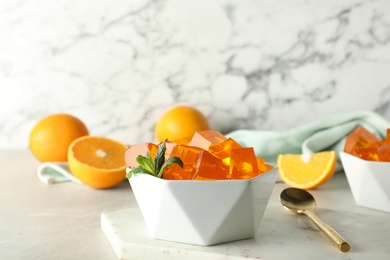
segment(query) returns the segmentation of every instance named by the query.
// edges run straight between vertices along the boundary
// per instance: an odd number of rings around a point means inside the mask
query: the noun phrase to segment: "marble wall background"
[[[0,1],[0,148],[24,148],[28,146],[28,135],[34,123],[47,114],[58,112],[70,113],[82,119],[93,134],[105,136],[131,143],[153,140],[153,125],[164,109],[179,103],[195,106],[207,115],[213,128],[225,132],[238,129],[281,130],[293,127],[325,115],[361,109],[376,111],[390,119],[390,1],[330,0],[163,0],[159,1],[145,0],[58,0]]]

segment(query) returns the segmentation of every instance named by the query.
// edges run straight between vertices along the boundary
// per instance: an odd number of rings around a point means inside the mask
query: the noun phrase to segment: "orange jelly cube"
[[[166,168],[165,169],[163,175],[163,179],[172,180],[189,180],[191,179],[193,175],[194,169],[192,166],[183,165],[183,168],[176,164],[172,164]]]
[[[386,143],[390,143],[390,128],[388,128],[386,132],[386,137],[384,141]]]
[[[208,130],[206,131],[197,131],[194,135],[189,143],[189,146],[193,146],[201,148],[207,151],[209,148],[211,144],[217,144],[227,139],[225,136],[220,133],[221,132]]]
[[[198,155],[203,149],[186,145],[175,145],[170,153],[170,157],[176,156],[180,158],[183,162],[183,168],[176,164],[170,166],[165,170],[163,178],[166,179],[191,179],[194,174],[195,169],[195,165],[197,161]]]
[[[198,154],[203,151],[203,149],[196,147],[185,145],[176,145],[172,150],[170,156],[176,156],[180,158],[183,162],[183,164],[188,164],[195,165],[198,157]]]
[[[366,148],[357,148],[355,149],[353,154],[365,160],[378,161],[379,161],[378,152],[378,144],[373,144]]]
[[[229,171],[229,175],[231,179],[249,179],[259,175],[260,171],[259,171],[257,159],[253,147],[249,148],[231,149],[231,157]]]
[[[199,153],[195,167],[195,173],[193,179],[198,180],[222,180],[227,178],[228,168],[228,167],[223,164],[222,161],[217,158],[207,151],[204,150]]]
[[[378,160],[381,161],[386,162],[390,162],[390,143],[386,143],[377,148],[377,152]]]
[[[257,158],[256,159],[258,167],[265,164],[265,159],[259,157]]]
[[[188,145],[192,138],[191,135],[190,137],[186,137],[179,139],[174,140],[173,142],[176,144],[183,144]]]
[[[175,146],[179,145],[178,144],[174,142],[168,141],[164,144],[166,144],[165,159],[166,160],[170,157],[173,150]],[[161,146],[161,143],[160,144]]]
[[[261,158],[256,158],[258,168],[261,174],[262,173],[263,173],[270,170],[274,168],[274,166],[270,165],[265,163],[265,159]]]
[[[178,145],[179,144],[174,142],[168,141],[164,144],[166,145],[166,149],[165,154],[168,155],[168,159],[170,155],[171,154],[174,147]],[[161,143],[160,144],[161,146]]]
[[[363,127],[358,127],[347,136],[344,148],[344,151],[351,154],[359,156],[358,149],[367,148],[372,145],[376,143],[382,141]]]
[[[231,149],[238,149],[243,147],[231,138],[229,138],[219,143],[215,144],[211,144],[208,151],[213,155],[222,161],[225,165],[229,166],[230,164]]]

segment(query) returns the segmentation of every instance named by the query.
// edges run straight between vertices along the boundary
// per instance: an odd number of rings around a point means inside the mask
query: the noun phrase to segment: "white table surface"
[[[107,190],[97,190],[80,184],[68,183],[49,185],[43,183],[37,178],[36,173],[39,163],[28,150],[0,150],[0,230],[0,259],[118,259],[101,227],[101,213],[133,208],[137,205],[128,183],[124,182],[115,188]],[[332,258],[345,259],[388,259],[390,252],[390,214],[357,206],[355,204],[347,182],[343,173],[338,173],[326,184],[311,192],[317,200],[317,214],[326,222],[347,239],[351,246],[351,251],[347,253],[340,253],[307,217],[291,213],[284,209],[279,202],[279,194],[287,185],[277,182],[256,238],[209,247],[200,247],[160,241],[153,241],[144,233],[140,234],[145,244],[133,244],[134,259],[214,259],[313,259],[328,259]]]

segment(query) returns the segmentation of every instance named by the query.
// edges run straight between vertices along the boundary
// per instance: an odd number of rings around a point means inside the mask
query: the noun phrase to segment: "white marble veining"
[[[390,119],[390,0],[274,0],[244,0],[240,1],[226,0],[168,0],[158,1],[144,0],[92,1],[62,0],[58,1],[42,0],[32,1],[21,0],[0,2],[0,148],[27,147],[29,133],[34,123],[47,114],[58,112],[72,113],[85,121],[91,133],[114,138],[129,143],[153,140],[153,125],[164,109],[179,103],[194,105],[207,115],[213,128],[225,132],[237,129],[257,129],[280,130],[290,128],[324,115],[358,109],[374,110]]]

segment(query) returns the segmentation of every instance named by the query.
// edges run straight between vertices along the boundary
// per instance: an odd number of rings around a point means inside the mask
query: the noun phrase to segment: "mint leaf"
[[[156,155],[154,161],[155,174],[157,175],[159,172],[159,171],[163,165],[165,160],[166,144],[166,140],[164,140],[157,150]]]
[[[138,155],[136,159],[136,160],[141,167],[148,173],[154,175],[156,175],[155,168],[151,159],[150,154],[151,153],[147,152],[146,157],[142,156],[143,155]]]
[[[182,169],[183,167],[183,163],[181,159],[179,157],[175,156],[173,157],[171,157],[167,159],[168,160],[164,162],[161,168],[158,173],[157,177],[161,178],[162,175],[164,170],[165,170],[165,168],[175,163],[179,165]]]
[[[151,152],[147,152],[145,157],[152,162],[153,161],[151,156],[150,153]]]
[[[132,169],[127,173],[126,174],[126,178],[131,178],[132,174],[140,173],[144,173],[146,171],[140,166],[137,167]]]

